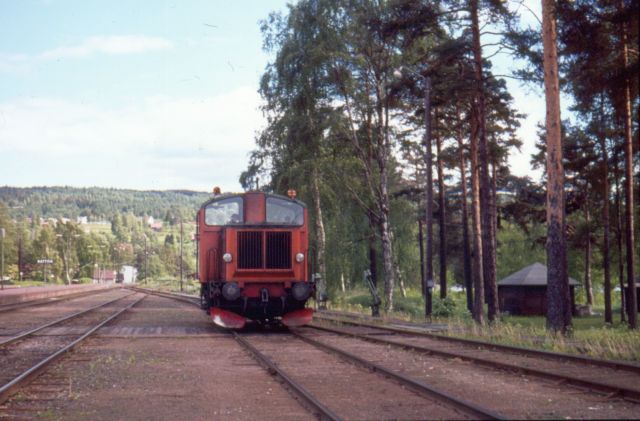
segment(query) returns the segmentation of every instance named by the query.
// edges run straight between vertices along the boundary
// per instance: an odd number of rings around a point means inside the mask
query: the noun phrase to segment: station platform
[[[72,285],[59,285],[28,287],[11,287],[0,290],[0,306],[17,304],[32,301],[41,300],[73,294],[77,294],[96,290],[107,289],[116,287],[116,284],[110,283],[108,284],[94,284]]]

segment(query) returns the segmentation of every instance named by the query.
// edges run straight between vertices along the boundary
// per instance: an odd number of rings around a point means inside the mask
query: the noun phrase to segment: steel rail
[[[364,322],[349,320],[321,315],[316,312],[313,317],[319,320],[324,320],[383,330],[392,332],[425,337],[437,340],[455,343],[460,343],[476,347],[512,352],[520,355],[525,354],[532,356],[558,360],[559,359],[582,364],[600,366],[613,369],[640,373],[640,364],[617,360],[605,360],[591,357],[529,348],[511,345],[498,344],[489,342],[471,339],[452,337],[439,334],[376,324]]]
[[[276,375],[288,385],[296,395],[304,401],[307,405],[311,407],[319,414],[321,419],[336,420],[343,419],[333,412],[321,402],[317,399],[305,388],[290,377],[265,355],[256,348],[244,338],[235,332],[231,332],[235,340],[246,350],[251,354],[258,363],[266,367],[267,371],[272,375]]]
[[[146,288],[134,287],[127,287],[127,288],[135,291],[149,294],[173,299],[195,305],[199,308],[200,306],[199,299],[196,297],[190,298],[183,294],[179,294],[168,292],[155,290]]]
[[[144,299],[147,296],[142,297],[115,313],[92,328],[74,341],[50,355],[19,375],[9,382],[0,387],[0,404],[2,404],[14,393],[22,386],[46,369],[46,367],[76,347],[80,343],[102,327],[119,316],[126,311],[130,309]]]
[[[69,320],[87,313],[94,310],[105,306],[114,302],[116,302],[132,295],[136,293],[134,292],[98,305],[80,311],[45,324],[22,332],[16,335],[0,341],[0,346],[6,345],[31,335],[41,330],[63,322]]]
[[[431,397],[444,402],[455,409],[464,411],[470,416],[482,419],[505,420],[510,419],[508,417],[475,404],[469,401],[459,398],[414,379],[380,365],[374,363],[343,350],[313,339],[292,330],[292,334],[298,338],[310,344],[327,352],[335,354],[346,360],[364,367],[370,370],[379,372],[397,381]]]
[[[114,286],[102,289],[87,291],[53,297],[39,299],[15,303],[0,305],[0,313],[23,308],[27,308],[33,306],[42,306],[52,304],[72,299],[102,293],[119,287]]]
[[[613,396],[619,396],[635,402],[640,402],[640,391],[623,386],[606,383],[594,380],[589,380],[536,368],[525,367],[521,365],[497,361],[489,358],[485,358],[452,351],[448,351],[431,348],[424,346],[416,345],[354,333],[333,328],[315,325],[309,325],[306,327],[351,337],[375,343],[394,346],[426,354],[449,358],[450,357],[479,364],[488,367],[506,370],[548,379],[562,383],[593,391],[597,391],[610,394]]]

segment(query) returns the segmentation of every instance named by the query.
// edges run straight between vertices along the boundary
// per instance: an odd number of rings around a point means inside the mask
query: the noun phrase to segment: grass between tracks
[[[605,325],[602,309],[595,308],[596,315],[585,317],[574,317],[572,331],[566,336],[550,333],[545,328],[545,318],[541,316],[512,316],[504,315],[497,321],[490,325],[480,326],[474,323],[466,307],[464,293],[450,292],[448,298],[444,300],[434,296],[432,322],[445,325],[444,334],[452,336],[483,340],[503,344],[530,347],[554,351],[586,355],[601,358],[640,361],[640,331],[631,331],[620,320],[619,310],[614,309],[614,325]],[[408,291],[407,297],[402,297],[398,294],[394,299],[395,310],[384,317],[403,319],[418,323],[424,323],[424,301],[418,291]],[[366,290],[353,290],[343,294],[331,303],[331,308],[365,314],[370,314],[369,304],[372,300]]]

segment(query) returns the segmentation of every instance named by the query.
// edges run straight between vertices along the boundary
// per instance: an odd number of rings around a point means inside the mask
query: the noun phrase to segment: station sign
[[[39,264],[52,264],[53,262],[53,260],[51,259],[38,259],[37,262]]]

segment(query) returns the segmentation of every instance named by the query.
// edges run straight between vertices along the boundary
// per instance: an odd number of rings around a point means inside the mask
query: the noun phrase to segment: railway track
[[[572,386],[579,389],[601,393],[609,397],[620,397],[640,404],[640,365],[621,361],[604,360],[588,357],[496,344],[475,340],[457,338],[431,333],[386,326],[341,318],[320,316],[315,320],[356,326],[360,331],[348,330],[315,323],[310,326],[311,328],[368,342],[394,347],[443,358],[454,358],[487,367],[518,374],[523,374],[545,379],[561,384]],[[391,335],[394,339],[383,338]]]
[[[97,290],[87,291],[71,294],[60,296],[27,301],[18,303],[0,305],[0,313],[25,308],[50,305],[74,299],[106,292],[120,287],[116,286]]]
[[[277,341],[294,339],[300,343],[295,348],[297,354],[302,346],[307,345],[326,354],[337,356],[340,361],[360,367],[360,377],[375,377],[387,383],[392,381],[394,389],[401,390],[408,388],[412,390],[428,402],[427,406],[436,412],[435,417],[479,419],[508,419],[502,415],[483,407],[440,390],[422,382],[378,364],[373,363],[354,354],[315,340],[297,331],[293,331],[282,337],[278,337]],[[304,406],[321,419],[338,420],[343,419],[326,401],[316,397],[317,391],[313,392],[303,384],[303,379],[310,379],[303,374],[292,375],[289,371],[285,371],[282,367],[288,360],[282,357],[277,364],[273,359],[278,356],[281,352],[272,352],[270,356],[255,343],[261,339],[232,331],[231,335],[253,358],[271,374],[278,377],[298,399],[304,402]],[[174,299],[193,305],[199,306],[199,300],[185,295],[135,288],[137,290],[156,295]],[[336,387],[349,388],[353,387],[353,383],[371,385],[372,379],[368,379],[358,382],[351,376],[347,376],[348,385],[336,385]],[[376,396],[367,396],[368,401],[375,400]],[[346,395],[346,400],[351,401],[353,397]],[[331,376],[337,374],[331,371]],[[384,399],[383,395],[377,398]]]
[[[145,296],[136,293],[132,293],[42,325],[3,339],[0,343],[0,360],[3,370],[0,374],[0,379],[2,383],[0,387],[0,405],[4,402],[14,393],[45,370],[50,365],[75,347],[99,329],[125,312],[141,301]],[[124,306],[120,306],[122,300],[126,302]]]
[[[83,315],[92,311],[121,300],[133,294],[128,294],[88,308],[62,317],[50,322],[20,332],[0,340],[0,346],[4,346],[33,335],[42,330],[54,326]]]

